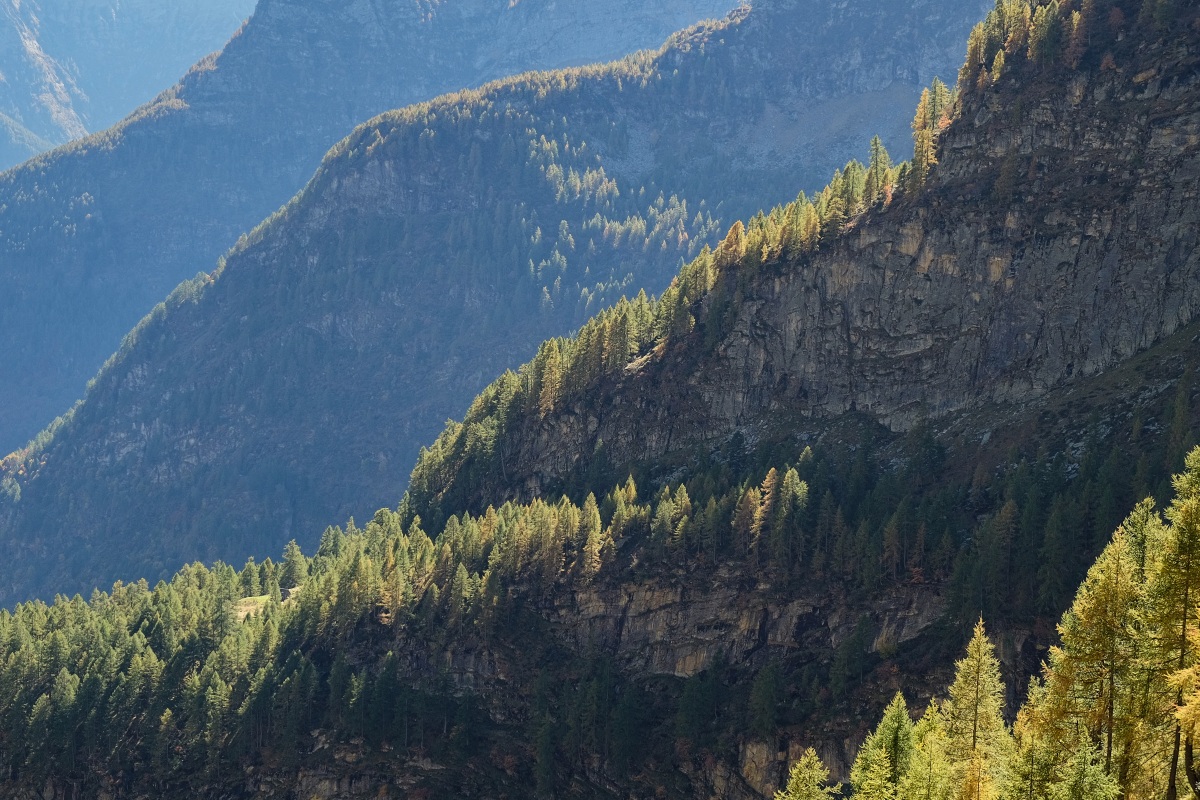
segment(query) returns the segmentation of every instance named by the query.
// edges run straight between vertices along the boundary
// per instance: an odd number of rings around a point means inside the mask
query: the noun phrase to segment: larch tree
[[[910,190],[916,191],[924,185],[931,169],[936,163],[934,143],[934,132],[930,121],[933,116],[931,91],[924,89],[921,95],[912,125],[914,141],[914,152],[909,172]]]
[[[1014,751],[1010,761],[1005,796],[1011,798],[1044,798],[1058,768],[1061,755],[1048,731],[1046,711],[1048,705],[1046,684],[1040,677],[1034,677],[1030,682],[1027,700],[1019,712],[1014,729]]]
[[[1194,641],[1198,633],[1197,605],[1200,600],[1200,448],[1195,448],[1185,458],[1185,472],[1174,477],[1175,497],[1167,511],[1168,522],[1160,545],[1151,549],[1156,556],[1149,585],[1149,617],[1151,621],[1151,639],[1158,653],[1158,660],[1178,674],[1184,674],[1197,663],[1197,647]],[[1184,728],[1177,718],[1172,726],[1168,773],[1165,798],[1175,800],[1180,782],[1180,759]],[[1170,686],[1160,699],[1161,710],[1168,711],[1184,703],[1183,686]],[[1190,737],[1187,743],[1189,754],[1193,748]]]
[[[851,782],[854,790],[853,797],[863,800],[897,800],[897,786],[891,779],[892,765],[885,748],[863,748],[854,763],[851,775]]]
[[[582,510],[579,537],[581,541],[580,558],[578,570],[586,582],[592,580],[598,573],[602,565],[605,540],[597,502],[594,493],[589,493]]]
[[[757,487],[751,486],[745,490],[737,506],[731,523],[734,543],[740,556],[752,553],[755,545],[754,532],[754,521],[761,503],[761,493]]]
[[[1082,726],[1097,733],[1105,770],[1111,772],[1114,762],[1131,743],[1133,732],[1138,726],[1139,709],[1131,708],[1124,695],[1135,671],[1142,637],[1138,617],[1142,601],[1143,581],[1129,538],[1121,528],[1089,571],[1070,610],[1065,613],[1058,628],[1062,645],[1051,650],[1046,676],[1049,692],[1049,721],[1059,727],[1072,728]]]
[[[951,765],[948,754],[948,742],[943,716],[936,702],[931,702],[924,715],[913,728],[913,749],[906,768],[901,777],[899,795],[907,800],[949,800],[952,794],[953,778]]]
[[[1115,800],[1121,794],[1116,780],[1107,772],[1103,764],[1103,757],[1090,742],[1078,740],[1067,747],[1067,759],[1058,774],[1058,779],[1052,784],[1048,793],[1048,800]]]
[[[860,794],[866,799],[885,800],[897,796],[903,775],[908,771],[914,750],[914,727],[903,695],[898,692],[887,708],[877,728],[864,742],[852,767],[850,777],[856,796]]]
[[[954,770],[957,796],[965,800],[990,800],[997,796],[1007,768],[1012,744],[1010,735],[1002,717],[1004,688],[993,646],[987,636],[981,619],[976,625],[965,657],[956,663],[956,678],[949,690],[949,697],[942,707],[948,741],[947,752]]]
[[[890,199],[892,167],[891,159],[879,136],[877,135],[872,138],[870,145],[870,156],[864,189],[864,198],[867,206],[871,207],[881,203],[886,203]]]
[[[840,796],[841,785],[829,786],[829,771],[815,751],[810,746],[791,768],[785,789],[776,793],[773,800],[828,800]]]

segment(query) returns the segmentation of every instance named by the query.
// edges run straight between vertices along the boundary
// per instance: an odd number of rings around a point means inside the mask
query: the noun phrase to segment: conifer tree
[[[899,787],[899,796],[908,800],[949,800],[952,794],[953,781],[952,768],[948,755],[948,743],[943,716],[936,702],[932,700],[922,719],[914,726],[912,735],[913,747],[906,770],[902,774]]]
[[[870,145],[870,159],[864,186],[864,201],[868,208],[881,203],[886,203],[890,196],[892,167],[891,159],[879,136],[877,135],[872,138]]]
[[[958,796],[964,800],[990,800],[995,797],[1002,783],[1011,749],[1011,738],[1002,717],[1004,688],[993,646],[987,637],[982,619],[977,623],[965,657],[956,663],[956,678],[949,690],[949,697],[942,707],[947,736],[947,752],[953,766]]]
[[[986,31],[984,23],[980,22],[975,25],[968,37],[967,54],[963,65],[960,69],[958,77],[958,85],[964,87],[971,87],[975,85],[975,78],[980,69],[986,67],[985,54]],[[925,99],[924,93],[921,99],[923,103]]]
[[[853,797],[863,800],[894,800],[897,796],[897,786],[891,779],[892,765],[886,751],[881,748],[863,748],[856,759],[851,775],[851,782],[854,790]]]
[[[1059,767],[1062,753],[1057,750],[1046,719],[1047,699],[1047,687],[1042,679],[1036,677],[1030,680],[1027,701],[1019,712],[1014,730],[1014,749],[1007,778],[1005,796],[1015,798],[1044,797]]]
[[[778,722],[779,708],[782,691],[781,678],[779,668],[775,662],[771,662],[756,675],[751,687],[748,707],[750,726],[755,735],[767,739],[775,735]]]
[[[542,365],[540,389],[538,400],[538,407],[543,416],[551,412],[562,393],[563,385],[564,361],[559,340],[551,340],[542,346],[544,353],[540,354]]]
[[[829,771],[815,751],[810,746],[791,768],[785,789],[776,793],[773,800],[828,800],[840,796],[841,785],[832,786],[828,785]]]
[[[879,725],[873,735],[874,745],[881,748],[887,753],[890,766],[889,781],[898,785],[902,776],[907,770],[913,754],[914,742],[914,726],[910,716],[907,705],[902,693],[898,692],[887,708]]]
[[[1102,763],[1103,758],[1090,741],[1077,740],[1068,744],[1064,749],[1067,754],[1067,760],[1055,781],[1051,785],[1047,796],[1049,800],[1115,800],[1121,794],[1116,780],[1106,771]]]
[[[935,136],[934,126],[939,118],[936,96],[927,88],[922,91],[912,125],[914,140],[914,153],[909,172],[910,190],[915,191],[924,185],[931,169],[936,163],[934,144]]]
[[[732,225],[725,238],[717,248],[714,254],[714,263],[718,270],[722,270],[740,261],[747,251],[745,229],[744,224],[739,220]]]
[[[1152,641],[1159,654],[1160,662],[1167,664],[1178,673],[1183,673],[1197,663],[1197,649],[1193,642],[1198,628],[1197,605],[1200,600],[1200,448],[1195,448],[1185,459],[1185,472],[1174,477],[1175,497],[1167,512],[1168,523],[1161,541],[1153,548],[1157,556],[1149,588],[1149,617],[1151,621]],[[1177,719],[1172,727],[1166,797],[1171,800],[1177,796],[1183,728]],[[1161,702],[1164,709],[1183,704],[1182,688],[1164,694]]]
[[[850,777],[856,798],[861,794],[865,800],[890,800],[898,795],[903,775],[908,771],[914,749],[912,721],[902,694],[898,693],[887,708],[877,728],[864,742],[852,767]]]
[[[753,552],[755,547],[755,519],[758,514],[761,503],[761,493],[757,487],[749,486],[742,495],[731,523],[733,532],[733,540],[739,554],[744,555]]]
[[[586,581],[592,580],[598,573],[602,565],[603,554],[606,544],[611,547],[611,538],[603,531],[597,502],[594,493],[589,493],[582,510],[580,526],[580,537],[582,541],[582,547],[580,551],[580,566],[578,571]]]
[[[779,477],[778,472],[773,466],[768,472],[759,489],[759,504],[753,511],[753,519],[751,525],[751,539],[752,545],[760,559],[766,540],[770,533],[771,525],[775,518],[779,502]]]
[[[1132,745],[1140,724],[1141,704],[1130,694],[1142,655],[1141,611],[1144,601],[1144,557],[1133,538],[1146,536],[1144,528],[1157,520],[1150,503],[1143,503],[1119,530],[1091,568],[1058,629],[1063,644],[1050,652],[1046,674],[1048,706],[1045,710],[1047,722],[1065,731],[1080,726],[1099,735],[1104,767],[1109,773]]]
[[[1063,27],[1058,0],[1053,0],[1047,5],[1040,6],[1034,11],[1029,40],[1029,56],[1031,60],[1043,65],[1052,63],[1061,56],[1063,33]]]

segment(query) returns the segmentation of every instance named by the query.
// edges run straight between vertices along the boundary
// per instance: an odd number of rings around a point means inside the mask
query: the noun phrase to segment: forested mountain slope
[[[844,140],[901,98],[918,96],[911,82],[942,59],[949,33],[923,38],[939,21],[935,8],[881,2],[854,6],[766,0],[753,9],[676,37],[661,51],[606,66],[528,76],[380,117],[337,146],[306,190],[230,255],[223,269],[184,287],[136,331],[75,413],[34,447],[5,460],[6,499],[0,500],[1,544],[10,564],[0,595],[5,601],[137,575],[167,576],[182,559],[268,555],[293,536],[310,543],[323,526],[397,502],[419,448],[497,372],[530,357],[542,339],[567,332],[623,293],[660,292],[676,269],[718,234],[717,218],[786,199],[845,157]],[[903,147],[908,137],[907,113],[884,129]]]
[[[1082,54],[1071,53],[1062,30],[1051,54],[994,68],[970,65],[958,117],[936,139],[936,167],[924,192],[857,215],[834,241],[804,239],[799,206],[731,232],[714,256],[698,260],[683,271],[675,307],[655,310],[664,322],[645,329],[627,364],[586,367],[588,341],[555,343],[555,370],[580,376],[548,396],[526,397],[543,379],[550,354],[545,351],[516,378],[505,376],[478,399],[462,424],[452,424],[419,463],[412,482],[414,505],[427,519],[440,502],[449,511],[559,490],[592,473],[622,475],[637,463],[684,464],[735,436],[752,441],[858,410],[899,431],[986,404],[1026,402],[1082,376],[1096,375],[1191,323],[1200,309],[1200,79],[1194,29],[1154,45],[1124,37],[1126,20],[1092,22]]]
[[[516,462],[498,462],[519,484],[486,481],[479,492],[544,494],[472,512],[449,505],[479,498],[432,467],[483,473],[485,450],[442,448],[427,453],[399,510],[380,510],[365,526],[327,529],[311,559],[289,544],[281,562],[186,567],[170,583],[115,585],[113,592],[0,612],[0,783],[13,796],[188,796],[365,798],[378,796],[762,798],[791,783],[783,800],[823,796],[817,753],[863,797],[1194,797],[1200,525],[1200,448],[1185,456],[1197,429],[1200,322],[1183,313],[1139,353],[1080,370],[1038,392],[986,391],[897,433],[867,410],[804,416],[781,409],[774,420],[695,447],[688,459],[644,459],[629,478],[600,443],[588,466],[548,476],[571,491],[555,497]],[[1142,176],[1181,175],[1161,204],[1180,221],[1148,227],[1146,262],[1125,271],[1189,264],[1153,249],[1195,227],[1191,190],[1200,6],[1190,3],[1093,2],[1035,6],[1004,0],[971,37],[959,103],[934,90],[917,107],[914,162],[899,169],[850,167],[821,192],[735,229],[723,247],[692,262],[658,304],[625,302],[593,319],[575,340],[548,341],[533,364],[483,393],[469,415],[471,442],[504,451],[520,419],[558,417],[571,390],[579,403],[617,399],[610,382],[637,380],[629,365],[678,360],[704,331],[724,282],[745,278],[726,304],[733,321],[764,284],[786,288],[789,274],[853,245],[874,226],[924,210],[929,229],[985,202],[952,176],[982,175],[996,143],[1020,142],[1023,125],[988,124],[985,109],[998,99],[1051,97],[1051,87],[1078,85],[1108,92],[1109,102],[1084,101],[1070,117],[1031,105],[1048,142],[1073,142],[1067,131],[1151,124],[1145,156],[1094,167],[1092,186],[1116,192],[1108,211],[1130,214]],[[1020,199],[1051,191],[1035,167],[982,187]],[[1087,197],[1067,182],[1060,196],[1037,200],[1039,213],[1069,215]],[[1047,305],[1106,284],[1081,268],[1078,285],[1044,295]],[[1057,621],[1062,619],[1041,683],[1028,684]],[[1192,281],[1156,297],[1188,297]],[[732,325],[707,340],[716,350]],[[1016,384],[997,369],[994,386]]]
[[[218,55],[202,60],[174,86],[116,126],[41,157],[0,176],[0,332],[9,344],[0,355],[0,451],[19,447],[81,396],[84,386],[133,325],[183,280],[212,269],[219,254],[303,187],[329,148],[357,125],[378,113],[530,69],[546,69],[617,58],[645,47],[657,47],[672,31],[728,11],[731,0],[672,0],[651,4],[614,0],[582,4],[532,0],[454,0],[440,3],[321,0],[267,0]]]

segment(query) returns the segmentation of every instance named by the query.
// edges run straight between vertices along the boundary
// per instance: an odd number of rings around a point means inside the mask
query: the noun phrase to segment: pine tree
[[[775,735],[778,722],[779,708],[782,692],[782,686],[779,668],[775,662],[771,662],[756,675],[751,687],[748,708],[751,731],[757,736],[763,739],[769,739]]]
[[[947,752],[953,767],[959,796],[965,800],[990,800],[996,795],[1006,768],[1011,746],[1011,739],[1002,717],[1004,688],[993,646],[987,638],[982,619],[976,625],[965,657],[956,663],[956,678],[949,690],[949,698],[942,707],[948,741]]]
[[[284,565],[279,581],[282,588],[291,589],[301,584],[308,577],[308,567],[307,560],[294,539],[289,541],[284,550]]]
[[[953,784],[952,766],[948,754],[948,742],[942,714],[936,702],[931,702],[924,715],[913,728],[913,747],[907,768],[901,776],[899,796],[908,800],[947,800],[951,797]]]
[[[864,742],[852,767],[850,777],[855,797],[861,795],[866,800],[888,800],[898,796],[902,778],[909,768],[914,752],[913,724],[902,694],[898,693],[887,708],[877,728]]]
[[[1196,605],[1200,597],[1200,448],[1195,448],[1185,458],[1185,472],[1174,477],[1175,498],[1167,512],[1168,524],[1162,541],[1154,549],[1158,555],[1150,582],[1149,601],[1152,639],[1161,660],[1177,672],[1183,673],[1197,662],[1197,648],[1192,645],[1198,626]],[[1176,800],[1183,729],[1178,719],[1173,725],[1166,793],[1167,800]],[[1180,689],[1166,695],[1163,700],[1163,708],[1182,705],[1183,695]]]
[[[791,768],[785,789],[776,793],[773,800],[828,800],[839,796],[841,792],[841,785],[828,786],[829,771],[814,750],[810,746]]]

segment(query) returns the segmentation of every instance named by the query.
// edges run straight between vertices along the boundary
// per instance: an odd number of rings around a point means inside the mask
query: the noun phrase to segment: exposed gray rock
[[[1082,376],[1095,375],[1162,340],[1196,318],[1200,303],[1200,46],[1193,37],[1186,43],[1142,49],[1134,62],[1074,76],[1064,90],[1050,80],[1025,85],[1019,98],[1001,86],[969,98],[963,115],[942,135],[934,182],[920,198],[862,216],[838,239],[810,257],[765,267],[756,276],[727,275],[705,306],[737,291],[736,317],[710,351],[701,344],[704,330],[635,362],[586,398],[544,418],[522,418],[504,440],[506,481],[473,490],[480,503],[550,490],[585,468],[601,443],[613,465],[677,458],[699,444],[712,447],[738,431],[751,440],[768,428],[865,410],[896,430],[989,403],[1029,400]],[[1005,172],[1020,177],[1011,196],[1004,188]]]
[[[167,577],[188,560],[276,556],[289,538],[313,545],[323,528],[398,503],[418,450],[498,372],[527,360],[545,338],[565,334],[622,293],[661,292],[686,258],[724,229],[712,221],[747,215],[824,183],[849,157],[863,157],[871,133],[881,130],[899,158],[911,141],[909,124],[928,64],[942,63],[976,16],[962,4],[866,2],[852,6],[811,0],[764,0],[754,10],[683,34],[661,51],[619,64],[512,80],[379,116],[339,144],[303,193],[229,255],[225,266],[158,308],[102,373],[70,420],[0,466],[10,491],[0,501],[0,545],[15,560],[0,580],[0,600],[109,584],[110,580]],[[58,251],[44,275],[68,275],[67,292],[92,309],[103,295],[108,310],[134,300],[133,279],[155,280],[160,264],[197,258],[199,236],[162,196],[127,198],[161,228],[149,239],[123,240],[140,248],[137,258],[117,263],[107,248],[85,263],[86,246]],[[122,209],[101,212],[72,209],[71,226],[96,244],[135,221]],[[174,199],[199,214],[194,205],[254,183],[270,165],[237,155],[248,174]],[[549,166],[577,174],[604,170],[608,195],[556,191]],[[70,334],[23,310],[31,333],[16,349],[36,353],[35,335],[51,332],[65,352]],[[188,109],[163,108],[162,120],[199,125],[200,115],[234,103],[193,101]],[[180,92],[226,86],[236,72],[196,73]],[[538,268],[565,225],[567,258]],[[539,159],[544,136],[561,143],[553,166]],[[221,58],[249,52],[252,24]],[[128,169],[147,170],[162,154],[155,149]],[[115,149],[135,148],[132,122]],[[891,82],[859,95],[883,73]]]

